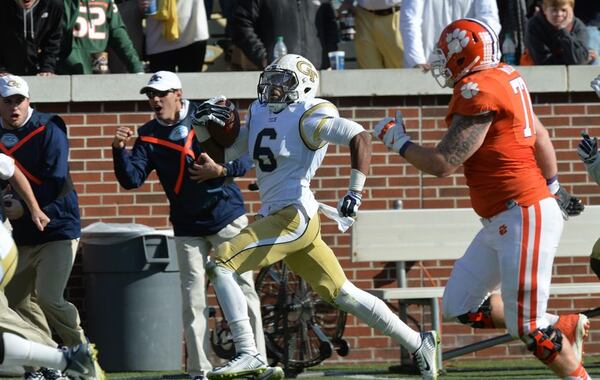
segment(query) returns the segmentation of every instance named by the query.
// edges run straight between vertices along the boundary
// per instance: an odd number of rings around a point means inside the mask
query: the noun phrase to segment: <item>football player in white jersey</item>
[[[282,369],[267,367],[266,360],[257,351],[248,317],[246,301],[235,279],[236,275],[284,260],[293,272],[305,279],[322,298],[340,309],[356,316],[368,325],[391,337],[412,352],[424,378],[435,379],[438,375],[438,336],[435,331],[420,333],[411,329],[392,312],[382,300],[354,286],[346,277],[334,253],[322,240],[318,211],[320,207],[310,188],[310,182],[323,160],[329,143],[350,147],[351,170],[348,191],[338,204],[339,218],[355,217],[361,202],[361,196],[371,160],[371,137],[360,124],[340,117],[337,109],[332,103],[315,97],[319,84],[319,74],[311,62],[299,55],[288,54],[274,61],[261,74],[258,86],[258,99],[251,104],[247,114],[246,125],[238,139],[247,139],[247,150],[255,162],[261,205],[257,220],[232,239],[217,248],[210,274],[218,299],[232,333],[237,356],[224,366],[212,370],[207,377],[212,380],[230,379],[249,375],[273,379],[283,376]]]
[[[96,352],[93,345],[87,343],[64,349],[60,349],[25,339],[21,335],[34,334],[27,329],[33,329],[14,312],[8,308],[8,303],[4,295],[3,290],[12,277],[16,268],[18,259],[17,248],[10,233],[0,220],[0,309],[2,309],[2,317],[0,321],[0,366],[26,366],[56,368],[64,371],[68,376],[80,377],[84,380],[103,380],[105,376],[96,359]],[[31,217],[38,229],[43,230],[50,220],[39,207],[29,183],[25,176],[17,166],[12,158],[0,152],[0,180],[9,182],[25,203],[30,211]],[[43,341],[44,337],[42,333],[39,339]]]

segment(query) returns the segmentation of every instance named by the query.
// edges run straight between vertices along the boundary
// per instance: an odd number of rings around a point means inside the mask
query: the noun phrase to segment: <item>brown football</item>
[[[204,152],[210,156],[212,160],[217,163],[221,164],[225,163],[224,154],[225,148],[216,143],[215,138],[210,138],[200,144]],[[199,154],[195,161],[199,164],[204,164],[204,163]]]
[[[217,105],[226,106],[233,108],[230,118],[226,121],[225,126],[221,126],[213,122],[207,122],[207,128],[213,140],[222,147],[228,147],[232,145],[239,134],[240,126],[240,118],[236,107],[229,99],[216,103]]]

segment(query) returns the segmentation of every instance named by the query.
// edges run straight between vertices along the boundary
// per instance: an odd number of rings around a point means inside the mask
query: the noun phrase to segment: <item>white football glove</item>
[[[201,104],[192,116],[192,123],[196,125],[205,126],[210,121],[222,127],[225,126],[225,123],[229,118],[233,109],[233,103],[231,103],[231,107],[217,105],[218,102],[227,100],[225,96],[219,95],[206,101]]]
[[[343,198],[339,200],[337,207],[338,212],[340,216],[345,217],[356,217],[357,211],[361,204],[362,196],[361,192],[357,192],[349,190]]]
[[[383,142],[386,147],[391,150],[398,153],[403,146],[411,140],[410,136],[406,133],[402,113],[398,110],[395,118],[386,117],[382,119],[375,125],[374,130],[375,137],[379,140]]]
[[[597,96],[600,97],[600,76],[599,74],[596,78],[591,81],[591,85],[592,89],[596,92]]]

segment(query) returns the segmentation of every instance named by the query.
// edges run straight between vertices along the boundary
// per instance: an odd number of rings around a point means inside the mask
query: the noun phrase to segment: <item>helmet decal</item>
[[[301,73],[307,76],[311,82],[315,82],[318,75],[313,69],[313,65],[303,60],[299,60],[296,66],[297,66],[297,70]]]
[[[463,30],[456,29],[451,33],[446,34],[446,40],[448,47],[447,59],[449,60],[453,54],[461,52],[468,44],[470,39],[467,36],[467,32]]]

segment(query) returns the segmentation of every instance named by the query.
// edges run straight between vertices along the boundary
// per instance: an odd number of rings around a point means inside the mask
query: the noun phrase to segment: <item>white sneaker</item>
[[[257,377],[264,373],[269,368],[266,363],[266,362],[259,353],[253,355],[246,353],[242,353],[237,355],[229,362],[225,365],[217,368],[213,368],[207,375],[208,380],[215,380],[232,379],[242,377]]]
[[[105,375],[97,360],[97,351],[94,345],[89,343],[84,343],[73,347],[63,348],[65,358],[67,362],[67,366],[64,372],[72,378],[78,378],[84,380],[105,380]]]
[[[41,367],[39,371],[42,375],[45,380],[68,380],[68,377],[63,374],[60,370],[51,368]]]
[[[279,380],[284,378],[285,376],[284,370],[280,367],[278,366],[274,366],[276,367],[268,367],[267,370],[257,377],[256,376],[256,380]]]
[[[421,373],[423,379],[434,380],[438,378],[438,366],[439,344],[439,338],[436,331],[431,331],[427,332],[421,333],[422,342],[420,347],[413,353],[413,358]]]
[[[45,380],[45,378],[41,371],[33,371],[29,372],[25,372],[23,378],[24,376],[24,380]]]

